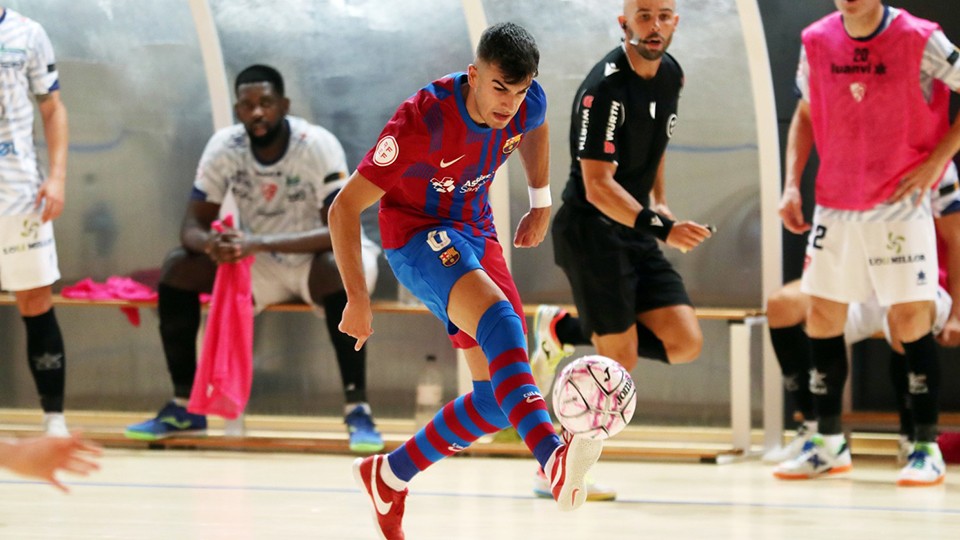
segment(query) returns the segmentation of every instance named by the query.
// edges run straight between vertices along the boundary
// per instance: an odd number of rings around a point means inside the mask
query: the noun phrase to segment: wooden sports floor
[[[770,467],[753,460],[721,465],[683,462],[599,462],[596,477],[620,490],[617,502],[589,502],[573,513],[559,513],[552,501],[535,498],[530,491],[534,465],[532,459],[461,456],[440,463],[414,480],[407,503],[406,534],[408,540],[492,539],[591,539],[612,538],[684,540],[689,539],[960,539],[960,467],[951,466],[945,485],[932,488],[897,488],[894,483],[896,469],[892,458],[854,458],[854,471],[847,476],[804,482],[780,482],[771,476]],[[326,539],[345,540],[376,539],[369,506],[352,481],[351,456],[178,450],[106,449],[101,472],[89,478],[67,477],[72,493],[66,496],[48,486],[0,473],[0,540],[66,539]]]

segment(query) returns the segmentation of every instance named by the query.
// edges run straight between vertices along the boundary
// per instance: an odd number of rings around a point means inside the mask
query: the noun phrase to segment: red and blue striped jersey
[[[450,227],[475,236],[497,238],[488,193],[496,170],[518,146],[523,134],[544,124],[546,109],[546,97],[541,86],[534,81],[516,115],[503,130],[479,125],[469,117],[461,89],[467,81],[467,74],[462,72],[446,76],[425,87],[401,104],[382,132],[376,146],[367,153],[357,171],[386,192],[380,202],[379,218],[383,248],[390,249],[401,247],[416,233],[437,226]]]

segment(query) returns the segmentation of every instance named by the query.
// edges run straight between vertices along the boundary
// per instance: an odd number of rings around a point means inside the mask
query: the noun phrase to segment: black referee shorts
[[[584,331],[589,335],[595,333],[601,335],[624,332],[637,321],[637,314],[663,307],[691,304],[680,276],[665,258],[654,237],[641,234],[592,211],[579,210],[565,203],[557,213],[552,227],[555,261],[568,277]]]

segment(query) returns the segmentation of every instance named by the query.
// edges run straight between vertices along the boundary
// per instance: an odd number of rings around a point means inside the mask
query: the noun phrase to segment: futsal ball
[[[553,388],[553,401],[554,411],[560,423],[569,433],[595,439],[605,439],[619,433],[631,420],[636,408],[636,387],[628,371],[616,361],[599,355],[590,355],[579,358],[567,365],[559,374]]]

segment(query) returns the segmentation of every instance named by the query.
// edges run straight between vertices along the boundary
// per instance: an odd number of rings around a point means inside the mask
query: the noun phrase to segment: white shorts
[[[251,269],[252,288],[255,304],[255,311],[258,313],[270,305],[288,302],[303,301],[322,311],[322,307],[311,296],[309,288],[309,277],[313,258],[304,263],[293,266],[278,261],[269,253],[258,253]],[[361,251],[368,290],[372,293],[378,274],[377,258],[380,250],[374,244],[372,249],[365,245]]]
[[[10,291],[25,291],[51,285],[61,277],[59,270],[52,222],[42,223],[40,213],[12,216],[0,216],[0,289]]]
[[[887,314],[888,308],[881,306],[874,296],[866,302],[860,303],[851,303],[848,307],[848,313],[844,330],[844,336],[846,343],[850,345],[871,337],[878,332],[882,331],[888,343],[892,341]],[[952,306],[952,300],[948,292],[942,287],[938,285],[936,298],[934,302],[935,308],[935,314],[932,332],[935,336],[941,332],[950,315]]]
[[[891,205],[880,205],[876,208],[865,212],[844,211],[817,206],[807,248],[801,291],[810,295],[842,303],[867,302],[874,294],[881,307],[908,302],[935,300],[938,286],[938,266],[935,233],[929,198],[925,198],[921,206],[915,208],[909,200]]]

